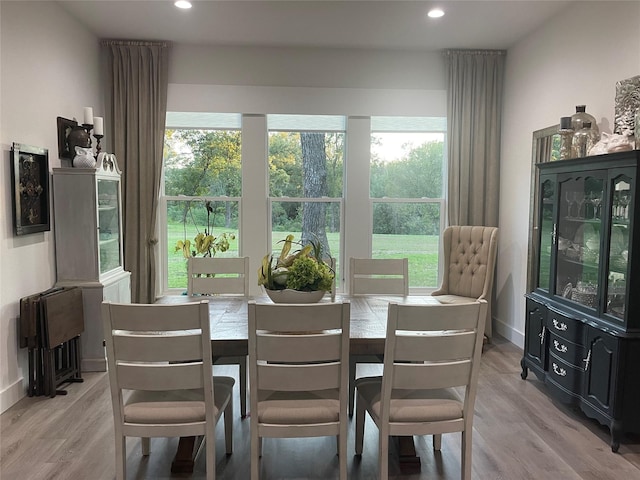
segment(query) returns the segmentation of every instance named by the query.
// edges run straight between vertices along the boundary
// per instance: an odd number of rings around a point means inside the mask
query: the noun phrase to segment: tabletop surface
[[[208,300],[211,324],[212,347],[214,356],[228,356],[247,355],[248,349],[248,301],[253,300],[259,302],[272,303],[268,297],[212,296],[204,296],[191,297],[184,295],[170,295],[159,298],[156,303],[168,303],[173,304],[193,301]],[[411,295],[407,296],[379,295],[364,295],[354,296],[336,295],[336,301],[349,301],[351,322],[350,327],[350,354],[381,354],[384,350],[388,304],[393,301],[402,304],[420,304],[439,303],[433,296]],[[331,298],[327,296],[320,302],[329,302]]]

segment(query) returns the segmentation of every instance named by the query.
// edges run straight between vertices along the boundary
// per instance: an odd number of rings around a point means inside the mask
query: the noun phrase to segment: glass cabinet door
[[[624,321],[625,315],[626,293],[627,281],[629,270],[628,266],[629,244],[630,238],[629,234],[630,222],[632,215],[631,209],[634,201],[631,188],[632,181],[629,176],[622,174],[612,179],[611,216],[609,236],[610,241],[607,280],[607,291],[605,312]]]
[[[581,175],[563,179],[558,185],[558,204],[559,212],[557,228],[557,246],[555,294],[595,310],[598,306],[598,275],[602,249],[602,206],[605,182],[600,175],[586,173]]]
[[[538,276],[538,288],[548,292],[550,289],[550,282],[551,278],[550,274],[554,231],[555,177],[548,179],[541,178],[540,191],[540,208],[539,212],[540,218],[540,237],[539,242],[540,248],[539,253]]]
[[[121,261],[119,211],[119,183],[117,180],[97,179],[97,186],[98,214],[98,237],[99,259],[99,271],[101,275],[106,273],[121,266]]]

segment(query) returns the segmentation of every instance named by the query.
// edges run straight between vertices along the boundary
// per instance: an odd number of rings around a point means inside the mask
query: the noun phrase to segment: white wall
[[[615,95],[615,82],[640,74],[640,2],[583,2],[572,4],[540,29],[508,51],[505,88],[501,159],[500,205],[500,239],[496,285],[497,290],[496,331],[518,345],[523,346],[525,311],[524,295],[526,290],[530,178],[533,131],[559,123],[560,117],[575,114],[575,105],[585,104],[588,112],[596,118],[600,131],[612,132],[614,123]]]
[[[0,143],[2,154],[0,173],[0,282],[0,411],[4,411],[24,395],[26,390],[27,364],[26,349],[19,349],[17,324],[20,298],[52,287],[55,281],[54,235],[53,231],[17,237],[13,235],[10,153],[12,143],[16,142],[48,148],[50,169],[61,166],[58,157],[56,120],[58,116],[82,119],[84,106],[94,106],[94,115],[101,115],[104,110],[100,83],[99,46],[96,37],[89,33],[53,2],[13,2],[1,1],[0,6],[0,57],[1,61],[0,82]]]

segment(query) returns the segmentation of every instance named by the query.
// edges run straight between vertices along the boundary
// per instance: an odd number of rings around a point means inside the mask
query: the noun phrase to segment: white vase
[[[322,290],[314,291],[299,291],[290,289],[278,290],[273,290],[265,289],[266,292],[270,299],[275,303],[295,303],[299,304],[316,303],[320,301],[326,292]]]

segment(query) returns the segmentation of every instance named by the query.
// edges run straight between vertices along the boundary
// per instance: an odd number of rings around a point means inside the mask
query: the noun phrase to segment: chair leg
[[[389,447],[389,435],[385,434],[383,435],[379,430],[379,479],[388,479],[388,469]]]
[[[347,480],[347,426],[346,422],[341,422],[341,431],[338,437],[339,463],[339,480]]]
[[[365,420],[365,409],[363,400],[358,400],[356,404],[356,414],[355,437],[355,451],[356,455],[361,455],[363,450],[363,443]]]
[[[116,431],[115,442],[116,471],[116,480],[126,480],[126,438],[124,435],[120,435]]]
[[[251,480],[259,480],[259,464],[261,445],[260,439],[258,435],[257,428],[257,422],[252,422],[250,430],[250,476]]]
[[[239,364],[239,373],[240,393],[240,397],[241,417],[245,418],[247,414],[247,357],[240,357]]]
[[[211,432],[207,431],[205,437],[206,469],[206,476],[207,480],[214,480],[215,478],[216,459],[215,458],[215,431]],[[225,431],[226,429],[226,409],[225,411]],[[226,431],[225,436],[226,438]]]
[[[227,455],[231,455],[233,451],[233,402],[231,398],[229,400],[223,414],[224,416],[225,445],[226,453]]]
[[[355,391],[355,384],[357,363],[355,357],[350,356],[349,361],[349,382],[348,386],[349,396],[348,412],[349,416],[353,416],[354,411]]]
[[[472,454],[471,450],[472,446],[471,429],[462,431],[461,459],[461,480],[471,480]]]
[[[141,440],[141,447],[142,455],[145,456],[149,456],[150,454],[150,438],[148,437],[142,437]]]
[[[440,451],[441,449],[442,438],[442,434],[434,434],[433,437],[433,447],[435,451]]]

